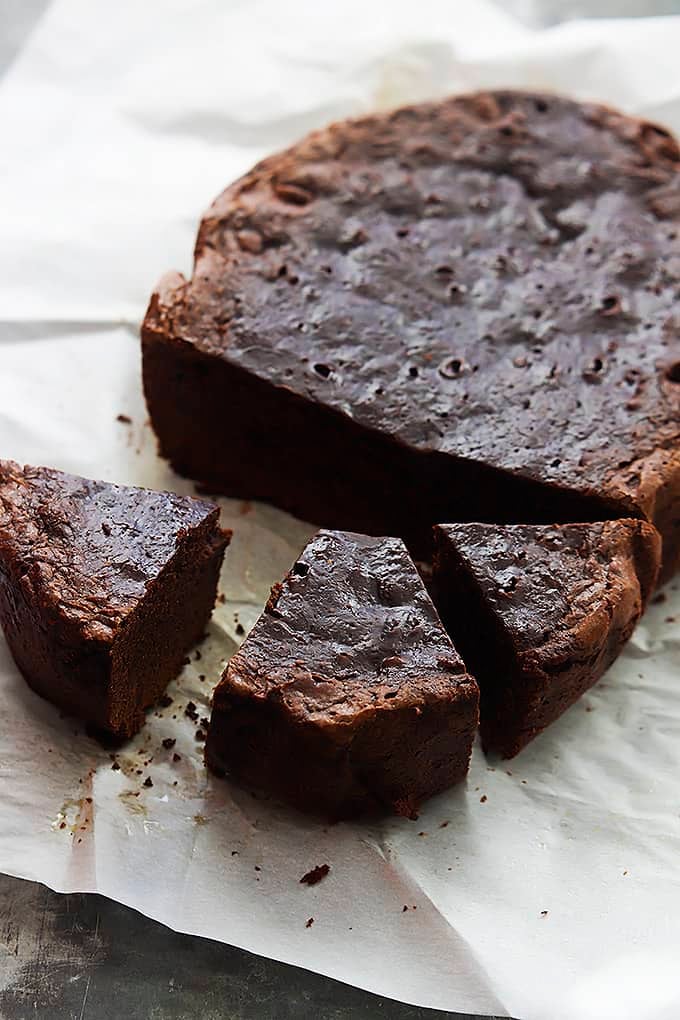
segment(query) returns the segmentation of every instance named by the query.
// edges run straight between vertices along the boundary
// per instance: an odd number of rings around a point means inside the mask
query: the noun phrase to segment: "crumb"
[[[623,876],[627,876],[628,875],[628,871],[626,870],[623,871]]]
[[[169,707],[173,702],[173,698],[166,694],[159,699],[158,704],[162,707]]]
[[[173,786],[177,786],[178,785],[178,781],[174,781],[173,784]]]
[[[121,768],[120,764],[116,761],[113,761],[111,768],[114,771],[119,771]]]
[[[542,917],[546,917],[548,915],[548,911],[547,910],[542,910],[540,913],[541,918]]]
[[[151,778],[152,777],[147,777],[143,784],[144,787],[149,788],[153,787],[153,782]]]
[[[104,535],[108,538],[111,534],[111,528],[109,524],[104,521],[101,525],[101,529]]]
[[[525,785],[527,784],[527,781],[523,779],[520,782]]]
[[[395,800],[393,807],[395,814],[413,821],[418,820],[417,805],[414,799],[410,797]]]
[[[408,910],[409,909],[407,905],[404,905],[402,909],[402,912],[407,912]]]
[[[305,928],[310,928],[313,924],[314,923],[314,919],[315,918],[312,917],[308,918],[305,924]]]
[[[129,425],[132,424],[132,419],[126,414],[121,413],[117,415],[116,420],[121,423]]]
[[[206,717],[201,717],[199,721],[202,728],[207,729],[209,728],[209,719]]]
[[[304,875],[300,880],[300,884],[305,884],[311,886],[316,884],[326,877],[330,870],[330,866],[326,864],[316,866]]]
[[[162,740],[162,746],[167,749],[171,749],[175,746],[176,742],[176,738],[166,738]]]
[[[231,856],[235,856],[239,854],[240,853],[236,850],[232,850],[231,852]]]
[[[669,616],[665,618],[665,622],[668,623],[675,623],[677,619],[673,616]]]
[[[420,831],[418,834],[419,837],[424,837],[428,834],[424,831]]]
[[[200,674],[198,677],[198,678],[200,682],[204,682],[206,678],[205,674]]]
[[[142,775],[143,774],[143,770],[139,769],[141,770],[136,770],[136,774],[138,775]]]
[[[189,717],[192,721],[196,722],[199,717],[196,705],[193,701],[189,701],[185,709],[185,715]]]
[[[235,633],[239,636],[243,636],[245,633],[245,629],[241,623],[239,623],[241,622],[237,623],[235,629]]]
[[[667,599],[665,592],[660,592],[651,600],[651,604],[655,605],[664,603]]]
[[[197,649],[195,653],[195,661],[197,661],[201,659],[202,657],[202,653]]]
[[[173,759],[172,757],[173,762],[177,762],[181,761],[181,757],[176,751],[173,755]]]
[[[487,795],[483,795],[480,799],[480,803],[484,803],[487,802]]]
[[[64,821],[62,821],[59,826],[60,829],[62,829],[66,828],[66,822]]]
[[[182,666],[186,667],[187,666],[191,664],[191,661],[189,657],[185,657],[182,662]]]
[[[80,843],[82,843],[82,838],[78,838],[77,842]]]
[[[254,866],[254,870],[258,872],[262,870],[261,869],[260,866],[256,866],[258,865]]]
[[[275,582],[271,589],[264,611],[272,615],[276,615],[276,606],[283,591],[283,584],[280,582]]]
[[[506,775],[510,777],[512,777],[513,773],[509,770],[506,770]]]
[[[226,601],[226,595],[223,593],[219,593],[217,597],[217,602],[224,604]]]
[[[205,732],[201,729],[196,730],[194,737],[196,741],[201,742],[205,742],[207,738]]]
[[[93,798],[91,797],[87,797],[86,799],[86,803],[91,804],[93,803]]]
[[[441,829],[445,828],[449,825],[449,821],[448,820],[444,820],[446,821],[441,822],[439,828]]]

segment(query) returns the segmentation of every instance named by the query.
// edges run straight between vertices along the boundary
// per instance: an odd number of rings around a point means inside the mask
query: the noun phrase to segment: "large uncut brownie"
[[[453,646],[401,540],[322,530],[313,538],[282,583],[275,585],[264,613],[229,664],[215,692],[206,753],[208,767],[280,796],[301,808],[341,818],[377,808],[410,811],[422,800],[465,777],[478,718],[478,688]]]
[[[418,553],[435,521],[548,522],[643,516],[655,522],[664,539],[665,575],[674,570],[680,551],[680,346],[677,333],[680,283],[680,151],[666,130],[603,108],[554,97],[502,92],[466,96],[333,125],[259,164],[218,198],[200,225],[193,278],[167,275],[151,299],[143,329],[144,388],[162,452],[179,471],[227,494],[264,499],[325,526],[403,536]]]
[[[629,638],[655,584],[659,567],[660,539],[654,528],[638,519],[596,523],[550,526],[438,525],[434,574],[441,615],[469,667],[479,680],[481,699],[481,733],[484,747],[511,758],[601,677]]]
[[[0,461],[0,620],[15,661],[32,689],[64,710],[117,739],[132,736],[142,725],[145,709],[159,698],[170,679],[180,671],[187,650],[201,638],[214,604],[219,571],[229,534],[219,529],[217,506],[200,500],[90,480],[42,467],[23,467],[11,461]]]

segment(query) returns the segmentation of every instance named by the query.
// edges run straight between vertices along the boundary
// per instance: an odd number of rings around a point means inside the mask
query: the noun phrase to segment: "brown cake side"
[[[305,810],[340,818],[377,810],[413,810],[417,803],[465,777],[478,718],[478,691],[446,633],[401,540],[322,531],[313,538],[282,583],[275,585],[264,613],[232,660],[215,692],[206,752],[207,765],[216,773],[226,772],[243,783],[268,791]]]
[[[497,92],[465,96],[333,125],[258,165],[217,199],[201,224],[191,282],[175,274],[165,278],[151,300],[143,329],[144,386],[162,452],[178,470],[228,494],[267,500],[320,524],[404,537],[419,554],[435,520],[565,523],[634,515],[655,522],[664,539],[664,576],[672,574],[680,556],[680,347],[676,298],[680,287],[680,151],[666,130],[604,108],[550,96]]]
[[[30,686],[41,696],[117,740],[132,736],[144,722],[144,709],[155,702],[180,669],[187,650],[201,638],[213,607],[220,567],[229,536],[218,527],[219,508],[204,501],[86,479],[42,467],[23,467],[9,460],[0,462],[0,620],[13,657]]]
[[[638,519],[606,522],[553,526],[439,525],[435,530],[437,548],[434,569],[437,603],[445,624],[480,685],[481,734],[484,748],[511,758],[560,715],[603,675],[618,655],[634,629],[657,580],[661,545],[656,529]]]

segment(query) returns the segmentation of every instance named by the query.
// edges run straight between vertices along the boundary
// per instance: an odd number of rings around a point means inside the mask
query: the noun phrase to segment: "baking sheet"
[[[384,995],[436,1008],[532,1018],[676,1018],[680,1009],[680,874],[680,698],[678,694],[680,595],[674,586],[650,610],[626,652],[597,688],[512,763],[488,762],[476,747],[468,783],[426,804],[418,819],[325,827],[205,774],[195,724],[183,713],[189,699],[207,716],[210,692],[223,664],[260,611],[271,583],[284,573],[313,529],[271,508],[223,500],[224,520],[235,531],[208,640],[170,690],[174,704],[151,715],[145,729],[118,757],[118,771],[105,751],[28,690],[0,640],[0,869],[66,891],[98,891],[182,931],[204,935],[335,977]],[[555,88],[656,116],[680,131],[680,18],[576,23],[541,32],[523,27],[489,2],[346,0],[343,4],[156,0],[99,5],[79,0],[56,0],[0,86],[0,454],[121,482],[192,492],[156,455],[140,388],[138,325],[154,282],[166,268],[188,271],[199,213],[226,183],[257,159],[335,117],[486,85]],[[311,889],[298,880],[313,866],[328,863],[331,874]],[[161,746],[165,737],[177,738],[172,752]]]

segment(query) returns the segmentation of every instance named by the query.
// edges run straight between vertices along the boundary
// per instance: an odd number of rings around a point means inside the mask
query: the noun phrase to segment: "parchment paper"
[[[236,530],[220,585],[228,600],[217,608],[207,642],[171,689],[173,704],[153,716],[113,769],[110,755],[28,690],[0,641],[0,869],[64,890],[102,892],[182,931],[207,936],[324,973],[388,996],[427,1006],[537,1018],[677,1017],[680,1013],[680,697],[678,686],[680,596],[674,588],[651,609],[627,650],[602,683],[512,763],[488,762],[476,747],[468,783],[426,804],[418,820],[325,827],[206,775],[194,723],[183,714],[190,698],[206,716],[211,689],[238,638],[236,624],[252,625],[274,580],[279,579],[313,529],[268,508],[223,501],[225,522]],[[140,388],[138,325],[154,282],[166,268],[188,271],[199,213],[226,183],[262,156],[332,118],[483,85],[539,86],[608,101],[661,118],[680,130],[680,19],[576,23],[540,33],[523,28],[488,2],[379,2],[118,0],[110,4],[56,0],[0,86],[0,454],[120,482],[193,491],[157,458]],[[331,874],[313,889],[298,882],[311,867],[327,862]],[[173,752],[160,745],[165,737],[177,738]]]

